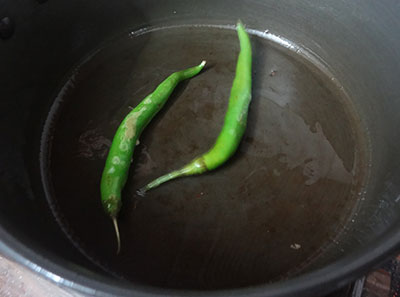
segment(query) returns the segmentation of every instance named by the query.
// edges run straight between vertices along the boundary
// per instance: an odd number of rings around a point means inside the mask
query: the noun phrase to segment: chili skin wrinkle
[[[196,75],[202,70],[206,62],[204,61],[197,66],[173,73],[168,77],[149,95],[142,100],[123,120],[117,130],[114,137],[106,160],[101,180],[100,188],[101,192],[101,200],[104,210],[111,218],[113,222],[117,239],[117,254],[120,250],[120,236],[117,221],[117,217],[122,204],[121,199],[121,192],[126,183],[133,153],[137,142],[142,132],[151,120],[163,106],[179,82],[183,81]]]
[[[240,44],[240,52],[238,57],[235,76],[231,90],[228,107],[225,117],[222,129],[213,147],[206,153],[196,158],[191,162],[180,169],[169,173],[156,179],[137,191],[139,195],[143,196],[147,191],[156,187],[170,180],[183,176],[187,176],[201,174],[207,171],[213,170],[225,163],[236,151],[241,141],[243,135],[246,129],[247,121],[248,109],[251,99],[252,75],[252,53],[250,39],[242,23],[239,21],[237,25],[237,31]]]

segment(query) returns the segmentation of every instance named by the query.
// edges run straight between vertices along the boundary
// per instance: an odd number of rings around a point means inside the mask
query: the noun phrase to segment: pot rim
[[[357,253],[353,253],[321,268],[284,281],[268,284],[235,289],[226,289],[211,291],[181,290],[173,289],[163,289],[135,283],[122,282],[98,275],[90,275],[89,271],[77,271],[66,261],[58,257],[52,258],[38,253],[23,244],[0,225],[0,252],[8,258],[26,267],[41,276],[63,287],[91,296],[130,296],[134,295],[146,297],[157,296],[222,296],[275,297],[292,296],[307,297],[311,295],[328,293],[340,288],[354,280],[369,268],[382,261],[400,248],[400,228],[392,228],[375,241],[362,247]]]

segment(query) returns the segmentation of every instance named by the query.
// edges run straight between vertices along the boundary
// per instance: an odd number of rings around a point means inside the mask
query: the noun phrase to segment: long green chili
[[[126,182],[133,153],[137,141],[145,127],[163,106],[172,92],[179,82],[192,77],[199,73],[205,65],[205,60],[197,66],[173,73],[160,84],[151,94],[146,97],[127,115],[118,128],[112,142],[105,165],[101,180],[101,199],[104,210],[111,218],[113,222],[117,239],[117,254],[120,249],[120,236],[117,222],[117,218],[121,205],[121,192]]]
[[[206,153],[196,158],[191,162],[179,170],[173,171],[156,179],[137,191],[140,195],[144,195],[146,191],[154,188],[172,179],[183,176],[187,176],[199,174],[215,169],[227,161],[235,152],[239,145],[246,128],[247,122],[248,109],[251,99],[252,73],[252,53],[250,39],[242,23],[239,21],[237,25],[237,31],[240,44],[240,51],[237,62],[236,73],[231,90],[227,112],[226,111],[223,127],[213,147]]]

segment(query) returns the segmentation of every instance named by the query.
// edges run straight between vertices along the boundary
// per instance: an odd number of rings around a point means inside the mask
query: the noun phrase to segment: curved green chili
[[[252,60],[252,56],[250,40],[242,23],[238,21],[237,29],[240,45],[240,51],[237,62],[236,73],[231,90],[228,108],[226,113],[223,127],[213,147],[206,153],[198,157],[182,168],[160,177],[149,183],[138,191],[139,195],[144,195],[146,191],[156,187],[165,182],[178,177],[200,174],[218,167],[227,161],[235,152],[239,145],[246,128],[248,109],[251,99],[251,90],[252,80],[251,76]]]
[[[199,73],[205,65],[205,60],[199,65],[188,69],[173,73],[160,84],[151,94],[146,97],[127,115],[118,128],[112,142],[105,165],[101,180],[101,199],[103,207],[112,220],[114,225],[118,243],[117,254],[120,249],[120,239],[117,221],[117,216],[121,207],[121,192],[126,182],[133,153],[137,141],[144,129],[151,120],[163,106],[172,92],[179,82],[192,77]]]

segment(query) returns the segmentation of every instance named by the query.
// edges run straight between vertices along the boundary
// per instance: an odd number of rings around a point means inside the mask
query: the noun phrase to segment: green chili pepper
[[[252,80],[251,76],[252,58],[251,46],[249,37],[245,30],[243,24],[239,21],[237,25],[237,29],[240,45],[240,51],[236,68],[236,73],[231,90],[228,108],[226,113],[223,127],[213,147],[206,153],[198,157],[182,168],[160,177],[151,182],[139,190],[137,193],[143,196],[145,192],[160,185],[161,184],[177,177],[201,174],[207,171],[215,169],[224,163],[234,154],[238,147],[246,128],[247,122],[248,109],[251,99],[251,90]]]
[[[117,216],[121,207],[121,192],[127,180],[130,165],[134,149],[137,141],[145,127],[163,106],[172,92],[179,82],[192,77],[199,73],[203,68],[206,62],[204,61],[199,65],[188,69],[173,73],[158,86],[155,91],[146,97],[127,115],[118,128],[110,148],[101,180],[101,199],[103,207],[113,221],[118,244],[117,253],[120,251],[120,238],[117,220]]]

